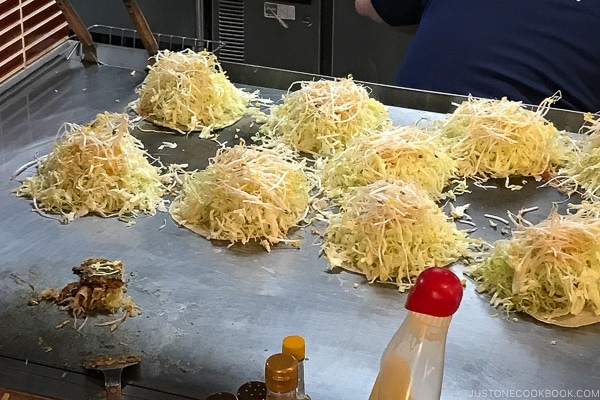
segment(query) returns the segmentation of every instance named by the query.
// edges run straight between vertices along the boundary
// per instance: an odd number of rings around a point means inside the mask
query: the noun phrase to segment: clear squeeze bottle
[[[267,390],[266,400],[297,400],[296,392],[298,385],[298,363],[295,357],[288,354],[279,353],[271,355],[267,360],[265,366],[265,382]]]
[[[304,338],[298,335],[291,335],[284,338],[282,342],[282,353],[291,355],[295,357],[298,363],[298,377],[297,400],[311,400],[309,396],[305,392],[304,367],[304,363],[306,352],[306,346]]]
[[[405,306],[408,311],[406,318],[387,346],[381,358],[380,370],[371,393],[369,400],[440,400],[442,386],[445,348],[447,332],[452,316],[460,306],[463,290],[461,281],[453,272],[444,268],[432,267],[422,271],[408,295]]]

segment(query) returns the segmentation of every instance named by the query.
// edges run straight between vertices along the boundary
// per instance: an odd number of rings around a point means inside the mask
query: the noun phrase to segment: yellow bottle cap
[[[305,345],[305,341],[303,337],[298,335],[292,335],[284,338],[282,344],[282,353],[291,355],[295,357],[299,361],[304,360],[305,356],[306,349]]]
[[[298,384],[298,363],[294,356],[280,353],[270,356],[267,360],[265,366],[265,381],[267,389],[276,393],[286,393],[297,390]]]

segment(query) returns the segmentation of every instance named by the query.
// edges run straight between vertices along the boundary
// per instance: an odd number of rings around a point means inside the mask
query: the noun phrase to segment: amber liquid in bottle
[[[401,357],[394,357],[382,361],[381,370],[376,380],[371,394],[369,400],[389,399],[404,400],[412,400],[410,393],[410,367],[407,361]],[[394,382],[382,388],[380,386],[381,380],[388,382]]]
[[[265,366],[265,381],[267,389],[267,395],[265,400],[297,400],[296,392],[298,387],[298,363],[295,357],[288,354],[279,353],[271,356],[267,359]]]

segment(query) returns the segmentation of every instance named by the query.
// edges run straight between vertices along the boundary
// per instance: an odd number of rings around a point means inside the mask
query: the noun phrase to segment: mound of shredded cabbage
[[[457,160],[460,173],[465,176],[504,178],[515,175],[540,177],[547,173],[551,173],[566,162],[570,155],[572,143],[568,135],[557,130],[545,117],[550,106],[557,98],[548,98],[534,111],[524,108],[521,102],[510,101],[505,98],[500,100],[478,99],[471,97],[458,106],[457,109],[442,122],[441,134],[447,139],[450,155]]]
[[[469,242],[464,232],[458,230],[455,226],[424,190],[411,183],[378,181],[369,185],[356,188],[354,192],[344,197],[340,213],[331,216],[329,225],[325,232],[322,249],[332,268],[339,267],[363,274],[371,281],[379,280],[396,282],[401,292],[411,287],[416,276],[426,268],[434,266],[445,266],[468,254]]]
[[[478,281],[478,291],[487,292],[492,296],[491,305],[503,307],[506,311],[522,311],[544,320],[570,315],[576,316],[585,309],[591,310],[596,316],[600,315],[600,219],[596,210],[582,206],[577,213],[569,215],[560,215],[555,209],[547,219],[535,225],[517,225],[513,239],[497,241],[494,245],[494,250],[481,264],[471,267],[468,272]]]
[[[595,202],[600,201],[600,118],[591,114],[586,114],[584,117],[586,122],[582,128],[580,133],[585,134],[583,138],[577,140],[576,144],[575,155],[558,173],[558,187],[566,190],[571,194],[582,188],[582,198]]]
[[[367,185],[381,179],[397,179],[417,183],[435,199],[440,199],[452,195],[443,191],[457,174],[456,162],[447,154],[438,137],[429,134],[415,126],[408,126],[357,137],[343,152],[325,160],[321,172],[321,183],[329,197],[337,197],[346,192],[348,188]]]
[[[159,53],[139,91],[139,100],[136,111],[143,117],[158,125],[167,127],[185,133],[196,130],[202,130],[201,137],[209,138],[213,130],[232,125],[246,113],[248,104],[255,96],[236,88],[230,81],[214,54],[207,51],[195,52],[189,49],[181,52],[171,52],[167,50]]]
[[[268,252],[271,245],[281,242],[298,242],[286,239],[287,232],[306,217],[309,207],[309,196],[310,186],[308,178],[303,170],[304,164],[295,161],[282,149],[263,149],[242,144],[229,148],[221,148],[205,170],[196,173],[185,180],[180,194],[171,205],[171,214],[177,222],[202,235],[209,239],[214,239],[245,243],[258,239]]]
[[[349,77],[333,80],[305,81],[299,82],[301,89],[291,92],[292,85],[280,104],[273,106],[265,124],[261,126],[259,132],[269,138],[279,138],[296,151],[328,156],[338,153],[343,150],[353,138],[370,130],[381,130],[390,125],[389,114],[387,108],[377,100],[370,98],[367,88],[356,83]]]
[[[98,114],[94,120],[86,125],[66,124],[61,137],[54,143],[52,152],[38,162],[36,174],[23,180],[21,186],[15,190],[17,195],[33,199],[35,210],[59,213],[63,222],[68,223],[74,218],[94,213],[104,216],[128,216],[138,210],[153,215],[162,199],[165,189],[161,181],[160,168],[152,166],[149,162],[141,142],[129,134],[129,123],[127,115],[115,113]]]

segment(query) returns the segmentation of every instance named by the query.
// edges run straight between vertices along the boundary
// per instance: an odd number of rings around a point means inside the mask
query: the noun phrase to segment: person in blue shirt
[[[355,8],[361,14],[396,27],[417,26],[415,34],[402,63],[396,81],[398,86],[448,93],[489,98],[502,98],[536,105],[559,90],[562,97],[554,107],[587,112],[600,112],[600,0],[355,0]]]

